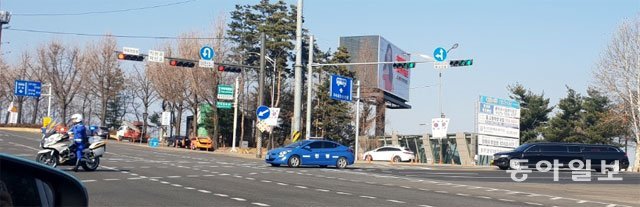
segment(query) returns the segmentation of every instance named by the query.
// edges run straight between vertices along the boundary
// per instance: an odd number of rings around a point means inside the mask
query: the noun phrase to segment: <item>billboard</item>
[[[410,70],[402,68],[393,68],[393,64],[389,63],[390,64],[378,64],[378,87],[405,100],[409,100],[410,76]],[[406,52],[389,42],[380,36],[379,43],[378,62],[399,62],[410,61],[410,55]]]
[[[478,134],[478,155],[486,155],[491,156],[498,152],[509,151],[514,149],[519,146],[520,128],[520,105],[517,101],[486,96],[480,96],[478,104],[476,125]]]
[[[350,66],[349,69],[356,72],[357,79],[361,81],[362,86],[368,88],[377,88],[385,91],[385,100],[400,106],[397,108],[411,108],[404,103],[409,101],[409,95],[411,71],[403,68],[393,68],[393,64],[388,64],[378,64]],[[410,61],[410,55],[403,50],[388,41],[379,35],[371,35],[369,36],[352,36],[340,38],[340,46],[346,48],[350,55],[350,62],[354,63],[373,62],[395,62]]]

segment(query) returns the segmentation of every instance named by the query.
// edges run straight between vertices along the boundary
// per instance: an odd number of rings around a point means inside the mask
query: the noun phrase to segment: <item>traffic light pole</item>
[[[292,136],[295,132],[300,132],[301,122],[300,124],[301,112],[301,107],[302,85],[302,18],[303,0],[298,0],[297,8],[296,37],[296,46],[295,44],[296,54],[295,66],[294,77],[294,98],[293,117],[291,125],[291,132]]]
[[[231,151],[233,152],[237,152],[236,145],[237,125],[237,118],[238,106],[238,102],[239,82],[239,76],[238,76],[235,78],[234,105],[233,131],[232,134],[232,147]]]
[[[360,80],[357,80],[356,83],[357,90],[355,99],[356,101],[356,117],[355,136],[355,159],[357,162],[358,158],[359,140],[359,136],[360,112]]]
[[[312,67],[313,59],[313,53],[314,37],[310,35],[309,40],[309,62],[307,72],[307,99],[306,120],[306,132],[305,136],[307,140],[311,137],[311,111],[312,109],[311,105],[311,101],[313,82],[312,70],[313,66]]]

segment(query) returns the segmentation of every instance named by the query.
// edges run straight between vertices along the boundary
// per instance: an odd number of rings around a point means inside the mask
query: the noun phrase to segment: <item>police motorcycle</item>
[[[37,154],[36,159],[37,162],[56,168],[59,165],[76,166],[76,160],[77,161],[74,143],[74,140],[68,131],[70,129],[63,125],[59,125],[49,129],[43,134],[40,146],[44,150],[40,150]],[[81,159],[79,165],[86,171],[94,171],[99,167],[100,161],[100,157],[102,157],[106,150],[106,142],[99,136],[89,136],[89,147],[83,150]],[[94,133],[86,133],[90,135]]]

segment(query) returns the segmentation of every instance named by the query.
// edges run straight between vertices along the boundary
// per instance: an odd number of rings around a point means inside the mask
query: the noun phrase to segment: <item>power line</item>
[[[223,39],[227,39],[229,38],[205,37],[182,37],[160,36],[154,36],[132,35],[128,35],[100,34],[78,33],[69,32],[47,31],[41,30],[25,29],[3,28],[3,29],[7,30],[23,32],[38,33],[65,35],[87,36],[90,37],[113,37],[122,38],[145,39],[193,39],[202,40]]]
[[[11,15],[15,16],[77,16],[81,15],[100,14],[115,13],[133,11],[150,9],[164,7],[176,5],[188,3],[195,1],[196,0],[187,0],[185,1],[177,2],[157,5],[151,6],[132,8],[115,10],[97,11],[82,12],[76,13],[15,13]]]

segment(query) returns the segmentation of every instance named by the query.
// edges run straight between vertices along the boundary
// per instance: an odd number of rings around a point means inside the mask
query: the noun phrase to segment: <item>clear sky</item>
[[[474,105],[480,95],[508,97],[507,86],[518,82],[538,93],[544,92],[554,105],[566,94],[566,85],[586,94],[586,88],[593,83],[592,74],[594,66],[619,24],[626,19],[637,17],[640,6],[639,0],[602,1],[580,0],[559,1],[545,0],[511,1],[478,1],[366,0],[306,0],[304,5],[305,27],[309,29],[323,49],[337,48],[340,36],[379,34],[399,47],[411,53],[432,54],[436,47],[448,48],[455,43],[459,43],[459,47],[451,52],[449,59],[474,58],[474,66],[451,69],[443,72],[443,94],[444,112],[451,120],[450,131],[474,131]],[[171,6],[151,9],[117,13],[70,16],[27,16],[18,14],[37,13],[73,13],[125,9],[182,2],[187,0],[125,0],[97,1],[3,0],[0,5],[0,9],[14,13],[9,26],[15,29],[28,29],[52,31],[102,34],[108,32],[119,35],[172,36],[188,31],[198,31],[211,32],[214,19],[222,14],[228,14],[236,4],[254,4],[259,1],[197,0]],[[410,103],[414,108],[407,110],[389,110],[387,118],[387,131],[395,130],[402,134],[422,134],[429,129],[419,123],[430,123],[431,118],[439,116],[438,99],[438,73],[431,64],[419,64],[412,72]],[[14,64],[22,51],[31,50],[53,38],[80,46],[86,42],[98,38],[63,35],[54,35],[4,30],[2,34],[2,50],[6,59]],[[120,46],[136,47],[144,51],[164,42],[164,40],[134,39],[118,39]],[[289,0],[285,2],[295,4],[296,0]]]

